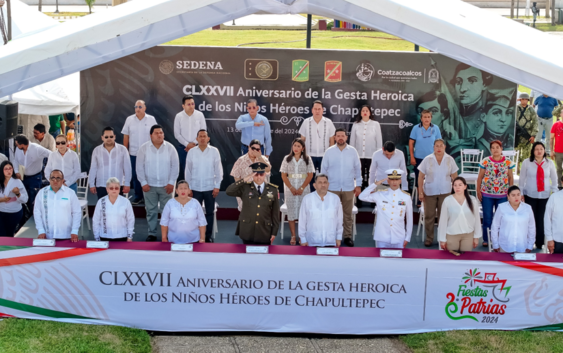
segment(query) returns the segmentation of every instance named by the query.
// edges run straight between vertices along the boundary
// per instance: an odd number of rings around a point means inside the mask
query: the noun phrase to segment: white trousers
[[[376,248],[393,248],[402,249],[403,247],[403,243],[395,244],[388,243],[386,242],[376,241]]]

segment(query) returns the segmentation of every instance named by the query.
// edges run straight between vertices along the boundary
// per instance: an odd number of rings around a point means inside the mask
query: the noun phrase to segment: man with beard
[[[352,213],[354,198],[360,194],[362,180],[360,159],[357,150],[346,143],[347,139],[346,131],[342,128],[338,128],[335,133],[336,145],[332,146],[326,150],[322,163],[321,169],[321,173],[327,175],[330,182],[329,191],[337,195],[341,201],[343,210],[344,236],[344,244],[353,248],[354,244],[352,237],[352,228],[353,222],[352,217]]]

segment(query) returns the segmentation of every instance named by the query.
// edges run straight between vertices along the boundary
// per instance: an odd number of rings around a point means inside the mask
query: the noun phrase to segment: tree
[[[91,15],[92,11],[92,7],[94,4],[96,0],[84,0],[87,5],[88,5],[89,9],[89,12]],[[42,0],[38,0],[40,1]]]

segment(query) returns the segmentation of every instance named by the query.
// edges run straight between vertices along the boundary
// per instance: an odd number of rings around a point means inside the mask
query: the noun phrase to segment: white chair
[[[91,230],[91,225],[90,225],[88,209],[88,199],[87,201],[89,186],[89,176],[86,172],[82,172],[79,179],[77,181],[77,197],[78,197],[82,212],[82,216],[81,223],[83,229],[83,220],[86,219],[87,223],[88,229]]]
[[[412,172],[411,171],[410,176],[413,180],[413,192],[411,196],[411,198],[416,206],[417,200],[418,202],[417,184],[416,176],[414,172]]]
[[[352,212],[353,222],[353,239],[355,242],[356,233],[357,235],[356,224],[356,216],[358,213],[358,209],[354,204],[353,206]]]
[[[422,232],[421,239],[424,239],[425,235],[424,222],[425,215],[424,217],[424,204],[422,201],[421,206],[419,209],[419,222],[417,228],[417,236],[418,236],[422,228]]]
[[[493,252],[491,236],[491,231],[488,227],[487,231],[488,237],[488,248],[489,252]]]
[[[504,151],[503,150],[502,155],[513,162],[516,166],[513,170],[514,185],[519,185],[518,165],[519,161],[519,150],[511,150],[509,151]]]
[[[476,196],[476,186],[480,167],[479,166],[482,159],[483,154],[483,150],[473,149],[461,149],[461,173],[458,175],[465,179],[468,185],[473,185],[474,189],[472,188],[468,191],[474,196]]]
[[[286,221],[287,211],[287,206],[285,202],[280,208],[281,215],[280,218],[280,226],[281,238],[283,241],[284,235],[284,231],[285,223],[288,223],[288,221]]]
[[[217,202],[215,202],[214,207],[214,216],[213,223],[212,236],[214,240],[215,238],[215,234],[218,233],[217,216],[217,210],[219,206]],[[202,202],[202,208],[205,215],[206,212],[204,202]]]

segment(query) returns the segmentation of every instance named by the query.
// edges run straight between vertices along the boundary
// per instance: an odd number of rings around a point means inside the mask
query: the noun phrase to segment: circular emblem
[[[163,60],[159,65],[159,69],[162,73],[167,75],[173,72],[174,68],[174,64],[171,61],[167,60]]]
[[[362,63],[357,67],[356,71],[356,75],[358,79],[364,82],[371,80],[374,74],[375,70],[373,66],[369,63]]]
[[[265,61],[262,61],[257,64],[255,68],[256,74],[259,78],[263,79],[267,79],[268,78],[272,75],[273,71],[273,67],[272,66],[269,62]]]
[[[437,69],[433,68],[434,69],[429,70],[428,77],[428,82],[431,83],[438,83],[439,81],[439,73]]]

